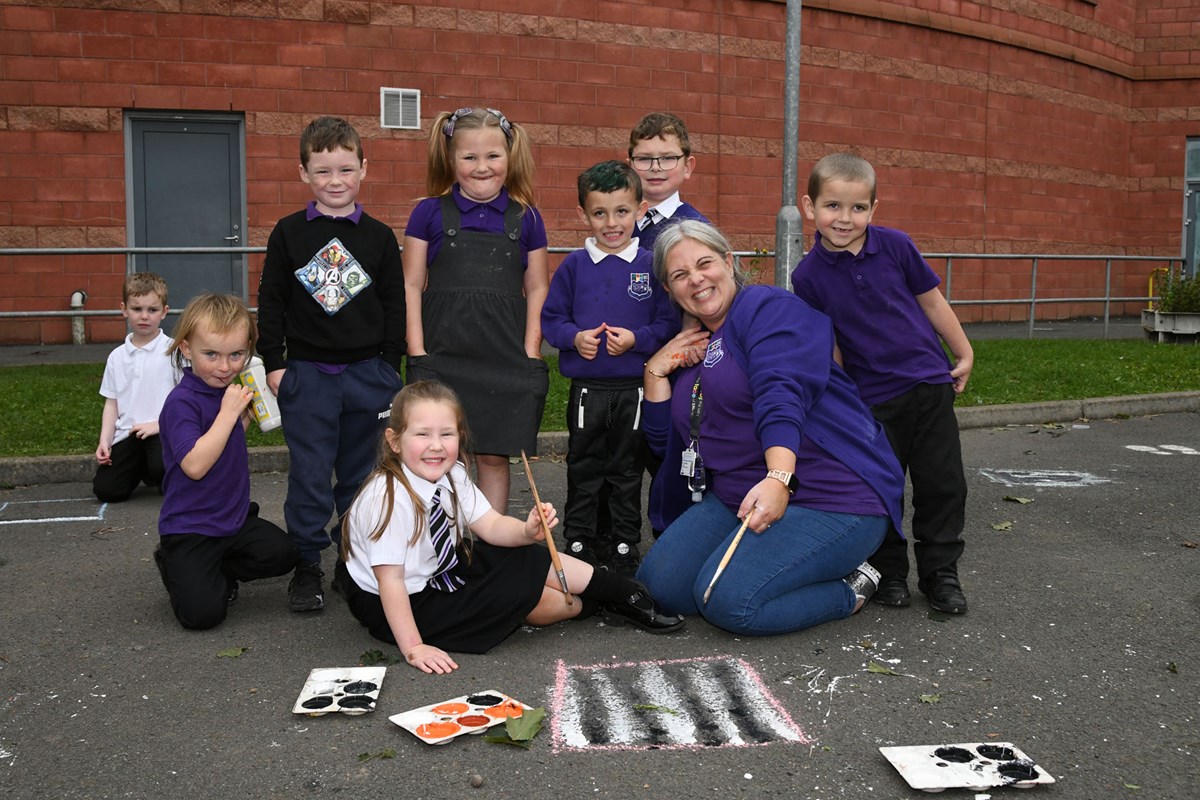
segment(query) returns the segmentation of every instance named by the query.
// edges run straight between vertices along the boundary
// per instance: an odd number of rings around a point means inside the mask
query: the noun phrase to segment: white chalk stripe
[[[692,690],[701,701],[708,712],[708,720],[718,731],[720,740],[733,745],[745,745],[740,729],[730,713],[732,706],[732,699],[723,684],[713,673],[713,662],[699,662],[685,665],[682,672]]]
[[[663,728],[670,743],[680,745],[698,744],[696,721],[692,715],[689,701],[678,689],[658,664],[648,663],[640,671],[637,678],[636,685],[644,697],[654,699],[647,701],[646,705],[655,705],[668,710],[648,709],[641,711],[650,715]]]
[[[607,730],[612,744],[628,744],[647,741],[648,733],[637,718],[633,716],[633,710],[629,705],[627,697],[615,687],[610,678],[607,670],[592,670],[589,676],[597,694],[603,702],[608,722]]]

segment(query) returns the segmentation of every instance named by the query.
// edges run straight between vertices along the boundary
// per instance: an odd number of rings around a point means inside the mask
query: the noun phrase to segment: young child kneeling
[[[574,602],[570,605],[562,593],[546,547],[534,544],[546,538],[535,507],[523,521],[497,513],[469,478],[459,450],[466,444],[465,417],[457,396],[449,387],[433,381],[418,381],[396,395],[380,451],[380,461],[351,506],[334,584],[346,595],[352,613],[375,638],[397,645],[407,662],[427,673],[448,673],[458,667],[446,651],[485,653],[523,624],[547,625],[569,618],[583,618],[602,608],[613,621],[632,623],[652,633],[666,633],[683,627],[683,618],[660,614],[643,586],[632,580],[563,554],[561,561]],[[540,506],[550,528],[558,523],[554,506],[546,502]],[[480,540],[462,541],[464,527]]]
[[[163,501],[159,519],[160,544],[153,554],[177,618],[185,629],[206,629],[218,625],[225,617],[228,604],[237,596],[238,582],[288,574],[300,557],[290,537],[276,525],[258,517],[258,507],[249,498],[250,478],[245,432],[251,391],[232,381],[243,368],[256,342],[255,326],[245,305],[237,296],[208,293],[196,297],[187,305],[175,330],[175,341],[168,352],[191,361],[178,385],[168,396],[158,417],[164,464]]]

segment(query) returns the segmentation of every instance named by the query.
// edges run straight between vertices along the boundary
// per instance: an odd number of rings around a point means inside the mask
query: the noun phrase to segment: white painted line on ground
[[[1086,472],[1059,470],[984,469],[979,469],[980,474],[995,482],[1011,487],[1020,486],[1030,486],[1046,488],[1073,488],[1112,483],[1112,479],[1100,477]]]

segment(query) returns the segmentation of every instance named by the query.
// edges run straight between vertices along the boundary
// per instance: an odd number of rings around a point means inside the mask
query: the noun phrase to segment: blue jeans
[[[713,590],[707,606],[702,598],[720,561],[741,524],[734,513],[711,492],[669,526],[647,554],[637,574],[664,613],[703,616],[710,624],[740,635],[767,635],[791,632],[851,615],[857,598],[843,579],[876,550],[889,526],[886,517],[822,511],[790,505],[784,516],[761,535],[748,530]]]

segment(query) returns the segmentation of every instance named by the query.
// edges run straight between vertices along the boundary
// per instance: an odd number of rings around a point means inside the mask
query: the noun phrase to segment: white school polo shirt
[[[167,396],[180,380],[181,372],[166,353],[173,340],[160,330],[156,338],[141,348],[133,346],[131,332],[122,345],[112,351],[108,357],[99,392],[103,397],[117,400],[118,414],[113,444],[128,437],[134,424],[156,421]]]
[[[437,569],[437,558],[428,530],[427,517],[422,534],[415,544],[410,544],[413,533],[414,514],[412,501],[407,490],[398,482],[388,476],[377,474],[368,479],[347,515],[352,555],[346,567],[360,588],[378,595],[380,590],[372,567],[383,565],[403,565],[407,592],[413,594],[422,591]],[[436,483],[430,483],[403,466],[403,472],[427,509],[436,490],[443,486],[442,502],[452,525],[456,524],[465,537],[467,528],[492,509],[486,498],[469,478],[464,465],[458,463]],[[368,536],[378,527],[385,509],[386,481],[394,480],[394,506],[386,528],[377,540],[371,541]],[[460,521],[454,519],[454,510],[450,495],[451,480],[458,491]]]

